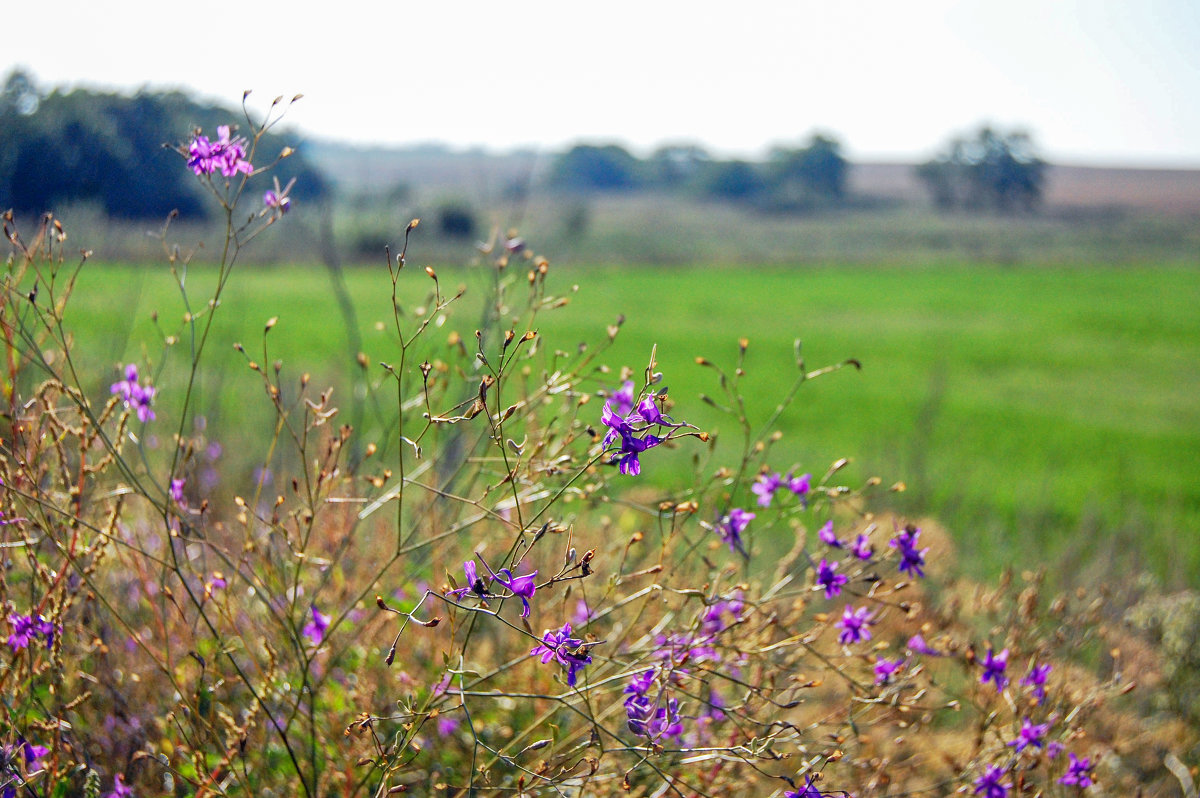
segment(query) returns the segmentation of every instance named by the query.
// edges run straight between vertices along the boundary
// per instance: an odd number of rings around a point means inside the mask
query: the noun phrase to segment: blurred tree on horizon
[[[1017,130],[1006,133],[984,124],[971,138],[959,137],[953,138],[939,156],[916,167],[915,172],[930,193],[933,202],[939,209],[992,210],[1007,212],[1018,210],[1032,211],[1039,206],[1042,198],[1046,164],[1036,153],[1031,136],[1026,132]]]

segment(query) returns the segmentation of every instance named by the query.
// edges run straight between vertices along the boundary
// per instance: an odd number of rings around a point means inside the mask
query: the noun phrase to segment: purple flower
[[[32,616],[16,614],[9,614],[8,619],[12,629],[7,642],[8,646],[14,651],[26,648],[34,635]]]
[[[874,623],[866,607],[855,610],[846,605],[842,618],[835,625],[841,629],[838,640],[843,644],[862,642],[872,638],[868,626]]]
[[[994,682],[997,692],[1001,692],[1010,680],[1005,673],[1009,653],[1008,649],[1003,649],[999,655],[994,655],[990,647],[982,663],[984,670],[980,680],[981,685],[990,681]]]
[[[782,477],[778,472],[770,474],[764,472],[759,475],[751,490],[758,497],[757,502],[760,507],[769,507],[771,503],[774,493],[782,484]]]
[[[1040,749],[1044,747],[1044,737],[1048,732],[1049,724],[1034,724],[1027,716],[1023,721],[1018,737],[1006,745],[1010,747],[1014,747],[1018,753],[1031,746]]]
[[[170,499],[176,503],[180,508],[187,507],[183,490],[186,480],[182,479],[173,479],[170,481],[169,494]]]
[[[125,379],[112,384],[110,390],[112,394],[120,396],[127,407],[136,411],[137,416],[143,423],[155,419],[155,415],[150,406],[156,391],[153,386],[140,384],[137,366],[133,364],[128,364],[125,369]]]
[[[246,159],[246,140],[241,137],[230,139],[230,126],[218,126],[218,139],[215,143],[205,136],[197,134],[189,146],[189,156],[188,165],[198,175],[210,175],[219,169],[224,177],[231,177],[240,172],[249,175],[254,169]]]
[[[19,735],[16,745],[5,745],[0,748],[0,798],[17,798],[17,786],[23,782],[20,773],[17,769],[18,759],[18,753],[24,760],[24,772],[29,773],[40,769],[41,765],[40,759],[48,753],[49,749],[43,746],[32,745]]]
[[[914,578],[924,577],[925,556],[929,549],[917,549],[917,541],[921,530],[914,526],[908,525],[891,540],[889,545],[898,550],[901,558],[899,565],[899,570]]]
[[[32,641],[38,638],[42,639],[47,647],[52,647],[58,627],[40,615],[23,615],[14,612],[7,617],[12,629],[6,644],[14,651],[27,648]]]
[[[811,475],[806,473],[799,476],[793,476],[790,472],[786,478],[788,489],[795,495],[803,498],[810,492],[811,486]]]
[[[840,564],[837,560],[831,564],[823,558],[817,568],[816,584],[823,588],[827,599],[832,598],[840,594],[843,585],[848,582],[848,577],[843,574],[835,573]]]
[[[1047,755],[1050,759],[1054,759],[1061,754],[1064,748],[1063,743],[1056,741],[1050,741],[1047,745],[1046,752],[1047,750]]]
[[[943,654],[930,646],[920,634],[912,636],[907,642],[906,646],[911,652],[934,656],[942,656]]]
[[[832,520],[828,520],[821,528],[818,533],[819,539],[827,545],[836,548],[841,548],[843,544],[838,540],[834,532],[834,525]]]
[[[1039,705],[1044,702],[1046,693],[1045,686],[1048,675],[1052,668],[1050,664],[1039,665],[1034,663],[1031,668],[1029,673],[1019,681],[1022,686],[1033,686],[1032,693],[1038,700]]]
[[[974,794],[978,795],[982,794],[986,798],[1006,798],[1010,785],[1002,782],[1005,772],[1003,768],[993,765],[986,770],[975,782]]]
[[[439,715],[436,722],[436,727],[439,737],[447,737],[454,733],[460,726],[460,720],[456,717],[445,715]]]
[[[456,589],[448,591],[447,595],[456,599],[460,599],[469,592],[473,593],[484,599],[487,595],[485,585],[478,576],[476,563],[473,559],[464,562],[463,567],[466,578],[466,586]]]
[[[635,386],[632,380],[628,380],[623,383],[621,388],[614,392],[610,399],[606,402],[606,406],[610,408],[616,415],[623,417],[628,415],[633,409],[635,398]]]
[[[682,735],[684,730],[677,699],[671,698],[661,705],[657,705],[662,691],[655,691],[655,695],[651,698],[651,692],[655,682],[656,670],[651,668],[635,676],[622,692],[628,697],[624,700],[627,716],[627,726],[635,734],[653,739],[665,736],[678,737]]]
[[[1058,779],[1058,783],[1066,785],[1074,785],[1082,789],[1090,786],[1094,783],[1091,775],[1092,765],[1089,758],[1078,758],[1075,753],[1071,752],[1069,758],[1068,771]]]
[[[892,680],[897,672],[904,666],[905,662],[904,658],[898,658],[894,660],[889,660],[881,657],[876,663],[874,667],[875,679],[875,685],[879,686],[889,684]]]
[[[570,623],[565,623],[561,629],[557,631],[546,629],[543,634],[542,643],[530,650],[530,655],[539,657],[543,664],[554,660],[567,670],[567,681],[570,686],[575,686],[578,672],[593,661],[582,640],[570,637],[572,629]]]
[[[851,549],[854,556],[863,561],[869,561],[872,557],[874,552],[867,535],[859,532]]]
[[[531,573],[514,577],[508,569],[502,569],[497,573],[493,575],[495,581],[502,585],[510,591],[521,600],[523,606],[521,614],[521,618],[528,618],[530,613],[530,605],[528,599],[532,597],[536,589],[535,580],[537,572],[536,570]]]
[[[290,208],[291,199],[288,196],[278,193],[274,190],[268,189],[263,196],[263,201],[265,206],[281,215],[286,214]]]
[[[601,416],[602,423],[609,428],[601,445],[606,449],[620,439],[620,448],[611,455],[609,462],[618,464],[619,473],[626,475],[640,475],[640,453],[660,444],[665,439],[649,433],[651,427],[659,428],[666,427],[672,430],[688,425],[677,423],[662,414],[653,397],[647,396],[633,409],[633,382],[626,382],[625,386],[604,404]]]
[[[113,789],[110,793],[106,794],[105,798],[130,798],[133,794],[132,788],[125,784],[123,775],[119,773],[114,776],[114,784]]]
[[[740,508],[734,508],[720,520],[717,526],[717,530],[723,541],[730,546],[731,551],[739,552],[744,556],[748,556],[743,543],[741,536],[747,527],[750,521],[756,517],[755,513],[748,512]]]
[[[314,603],[311,607],[311,620],[302,628],[302,633],[309,638],[313,645],[320,645],[328,629],[330,621],[330,617],[319,612]]]

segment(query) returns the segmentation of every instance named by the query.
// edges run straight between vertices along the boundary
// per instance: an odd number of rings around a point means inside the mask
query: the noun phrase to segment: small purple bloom
[[[804,497],[810,492],[811,486],[811,475],[806,473],[799,476],[794,476],[789,473],[786,479],[788,489],[797,496]]]
[[[755,483],[751,487],[751,491],[758,497],[757,502],[760,507],[769,507],[775,492],[782,484],[782,477],[778,472],[771,474],[765,473],[760,473]]]
[[[861,533],[857,535],[851,550],[854,556],[863,561],[869,561],[872,557],[874,553],[868,535]]]
[[[843,544],[838,540],[834,532],[834,525],[832,520],[828,520],[821,528],[818,533],[819,539],[827,545],[836,548],[841,548]]]
[[[144,423],[155,419],[155,415],[150,406],[156,393],[155,387],[148,385],[139,384],[139,376],[136,364],[128,364],[125,369],[125,379],[112,384],[110,388],[111,393],[120,396],[126,407],[134,409],[140,421]]]
[[[937,656],[942,656],[943,654],[930,646],[920,634],[912,636],[907,642],[906,647],[912,652],[926,655]]]
[[[917,541],[921,530],[914,526],[908,525],[891,540],[889,545],[898,550],[901,560],[898,567],[901,572],[906,573],[913,578],[924,577],[925,556],[929,549],[918,549]]]
[[[1092,765],[1089,758],[1078,758],[1075,753],[1071,752],[1069,758],[1068,771],[1058,779],[1058,783],[1066,785],[1074,785],[1082,789],[1089,787],[1094,783],[1091,775]]]
[[[534,595],[536,588],[535,582],[536,570],[531,573],[514,577],[508,569],[502,569],[497,574],[493,574],[494,580],[509,590],[521,600],[523,606],[521,614],[521,618],[528,618],[530,613],[529,599]]]
[[[246,159],[245,139],[241,137],[230,139],[230,126],[218,126],[218,139],[215,143],[205,136],[197,134],[189,146],[189,156],[188,165],[198,175],[210,175],[219,169],[226,178],[239,173],[250,174],[254,169]]]
[[[889,660],[885,658],[880,658],[876,663],[874,667],[875,679],[875,685],[880,686],[885,685],[890,683],[898,671],[904,666],[905,662],[904,658],[898,658],[894,660]]]
[[[999,655],[995,655],[990,647],[982,663],[984,670],[979,683],[985,684],[989,681],[994,682],[997,692],[1001,692],[1010,681],[1005,672],[1009,653],[1008,649],[1003,649]]]
[[[460,726],[460,721],[457,717],[446,715],[439,715],[436,724],[437,732],[440,737],[447,737],[454,733]]]
[[[315,645],[320,645],[324,638],[330,623],[330,617],[319,612],[314,603],[311,607],[311,620],[303,627],[302,632]]]
[[[1050,724],[1033,724],[1030,718],[1025,717],[1017,738],[1007,743],[1008,747],[1014,747],[1018,753],[1029,747],[1034,747],[1040,749],[1044,747],[1044,738],[1048,731]]]
[[[1048,675],[1052,668],[1050,664],[1039,665],[1035,663],[1031,668],[1029,673],[1019,681],[1022,686],[1030,686],[1033,688],[1031,692],[1038,700],[1039,705],[1043,703],[1046,695],[1045,686]]]
[[[610,406],[612,411],[617,415],[622,417],[626,416],[633,410],[635,398],[635,386],[633,380],[628,380],[623,383],[621,388],[614,392],[610,399],[606,402],[606,406]]]
[[[557,631],[546,629],[543,634],[542,643],[530,650],[530,655],[539,657],[543,664],[554,660],[567,670],[567,681],[570,686],[575,686],[577,679],[577,673],[593,661],[582,640],[570,637],[572,630],[571,623],[565,623],[561,629]]]
[[[478,576],[477,567],[474,559],[463,562],[463,567],[467,582],[464,587],[448,591],[447,595],[459,600],[469,592],[473,593],[482,598],[486,597],[486,590],[485,586]]]
[[[855,610],[849,606],[845,606],[842,618],[835,625],[841,629],[838,640],[843,644],[863,642],[872,639],[868,626],[874,623],[866,607]]]
[[[745,556],[747,555],[741,536],[747,527],[750,521],[756,517],[755,513],[748,512],[740,508],[734,508],[720,520],[717,526],[717,530],[723,541],[729,545],[731,550],[738,552]]]
[[[31,615],[9,614],[8,619],[12,629],[7,641],[8,646],[14,651],[27,648],[34,635],[33,620]]]
[[[1005,772],[1000,766],[992,765],[975,782],[974,794],[978,795],[982,794],[984,798],[1006,798],[1010,785],[1002,782]]]
[[[840,564],[837,560],[831,564],[823,558],[817,568],[816,584],[824,589],[825,599],[833,598],[841,593],[842,586],[848,582],[848,577],[843,574],[835,573]]]
[[[619,473],[626,475],[640,475],[640,469],[639,454],[644,451],[661,443],[661,439],[653,435],[646,435],[644,439],[639,439],[631,435],[623,436],[621,449],[613,456],[613,460],[619,460]]]
[[[1047,750],[1047,756],[1051,759],[1055,759],[1062,753],[1064,746],[1060,741],[1050,741],[1047,745],[1046,752]]]
[[[106,794],[105,798],[130,798],[133,794],[132,788],[125,784],[123,775],[119,773],[114,776],[114,784],[113,789],[110,793]]]
[[[274,190],[269,189],[264,193],[263,200],[265,206],[281,215],[287,213],[290,208],[291,198],[285,195],[282,195]]]
[[[170,499],[181,508],[186,507],[186,502],[183,490],[186,480],[181,478],[179,479],[172,479],[170,483],[169,494]]]

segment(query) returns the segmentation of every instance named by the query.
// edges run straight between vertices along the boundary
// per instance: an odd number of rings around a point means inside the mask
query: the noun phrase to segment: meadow
[[[888,507],[929,517],[948,528],[968,572],[995,574],[1030,549],[1071,567],[1060,572],[1069,578],[1117,577],[1145,568],[1171,584],[1200,585],[1200,547],[1192,533],[1200,521],[1200,320],[1200,269],[1189,266],[1020,266],[962,262],[925,266],[803,265],[658,267],[587,265],[556,266],[551,277],[571,302],[537,319],[542,337],[560,350],[605,338],[605,328],[623,314],[625,321],[604,362],[640,372],[655,345],[678,409],[721,440],[736,435],[735,421],[699,398],[720,396],[714,371],[695,365],[697,356],[729,366],[742,336],[749,340],[744,387],[750,414],[764,419],[793,379],[793,341],[800,340],[809,369],[855,357],[863,365],[805,384],[795,406],[779,420],[781,457],[817,474],[841,457],[852,458],[851,473],[907,483],[908,491],[885,498]],[[238,288],[223,298],[202,405],[217,441],[248,419],[271,423],[261,383],[231,346],[238,340],[260,361],[263,322],[279,318],[267,359],[280,358],[290,373],[311,372],[317,383],[335,385],[344,420],[351,417],[353,382],[378,381],[395,348],[377,327],[391,314],[384,266],[349,269],[344,274],[361,341],[350,342],[328,271],[313,265],[251,266],[238,273]],[[162,346],[149,316],[156,310],[166,326],[182,316],[184,306],[164,267],[88,263],[67,322],[88,362],[99,364],[97,388],[115,374],[117,364],[145,352],[153,362]],[[469,285],[463,303],[477,302],[487,276],[480,269],[437,266],[443,285]],[[228,447],[237,471],[262,466],[266,452]],[[201,291],[213,272],[194,266],[188,279],[191,292]],[[668,485],[680,475],[666,467],[645,473],[653,484]],[[363,371],[354,360],[360,347],[371,367]],[[471,339],[472,329],[439,330]],[[412,250],[420,256],[419,229]]]
[[[559,262],[497,233],[472,261],[408,221],[384,261],[341,270],[330,216],[292,229],[288,191],[251,166],[269,123],[244,136],[196,134],[176,151],[221,212],[225,232],[196,250],[194,228],[172,228],[161,265],[74,254],[77,239],[49,215],[30,230],[5,213],[10,249],[0,301],[0,551],[0,794],[37,796],[434,795],[839,796],[1193,794],[1200,709],[1200,599],[1192,590],[1200,548],[1187,542],[1197,520],[1198,270],[1183,218],[1100,258],[1109,229],[1045,219],[983,219],[956,234],[949,219],[906,226],[901,212],[805,219],[747,218],[735,237],[687,216],[685,204],[590,207],[586,226],[564,226],[577,247]],[[1058,259],[1049,241],[1072,234],[1074,258]],[[270,258],[282,241],[308,256]],[[809,258],[782,257],[804,239]]]

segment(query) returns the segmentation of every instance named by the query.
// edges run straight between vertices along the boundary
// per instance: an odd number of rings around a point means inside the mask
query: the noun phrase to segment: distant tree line
[[[17,70],[6,77],[0,97],[0,208],[35,214],[57,208],[67,202],[93,202],[111,217],[136,219],[162,218],[175,209],[184,217],[202,217],[212,204],[203,202],[202,189],[178,156],[165,147],[189,140],[194,129],[200,126],[209,136],[215,136],[217,126],[245,122],[243,111],[202,104],[179,92],[139,92],[131,96],[82,89],[42,92],[27,73]],[[327,193],[327,182],[299,151],[282,162],[275,174],[284,184],[294,176],[298,180],[291,196],[299,200],[314,199]],[[289,141],[269,132],[261,141],[256,160],[264,164],[275,159]]]
[[[697,145],[665,146],[641,160],[619,145],[579,144],[557,158],[548,175],[548,184],[560,190],[587,193],[656,190],[739,204],[767,211],[792,211],[849,205],[847,183],[850,167],[837,140],[819,133],[799,147],[775,147],[765,161],[719,160]],[[937,157],[914,169],[936,207],[945,210],[994,211],[1034,210],[1041,202],[1046,164],[1036,153],[1029,135],[1019,131],[1006,133],[984,126],[971,137],[954,138]]]
[[[776,147],[766,162],[758,163],[741,160],[719,160],[697,145],[673,145],[659,148],[648,159],[640,159],[618,145],[577,145],[557,158],[548,174],[548,184],[558,189],[577,192],[622,192],[651,189],[685,194],[700,198],[733,202],[767,210],[793,210],[842,204],[847,196],[846,188],[849,165],[842,153],[840,142],[820,134],[812,136],[801,148]]]

